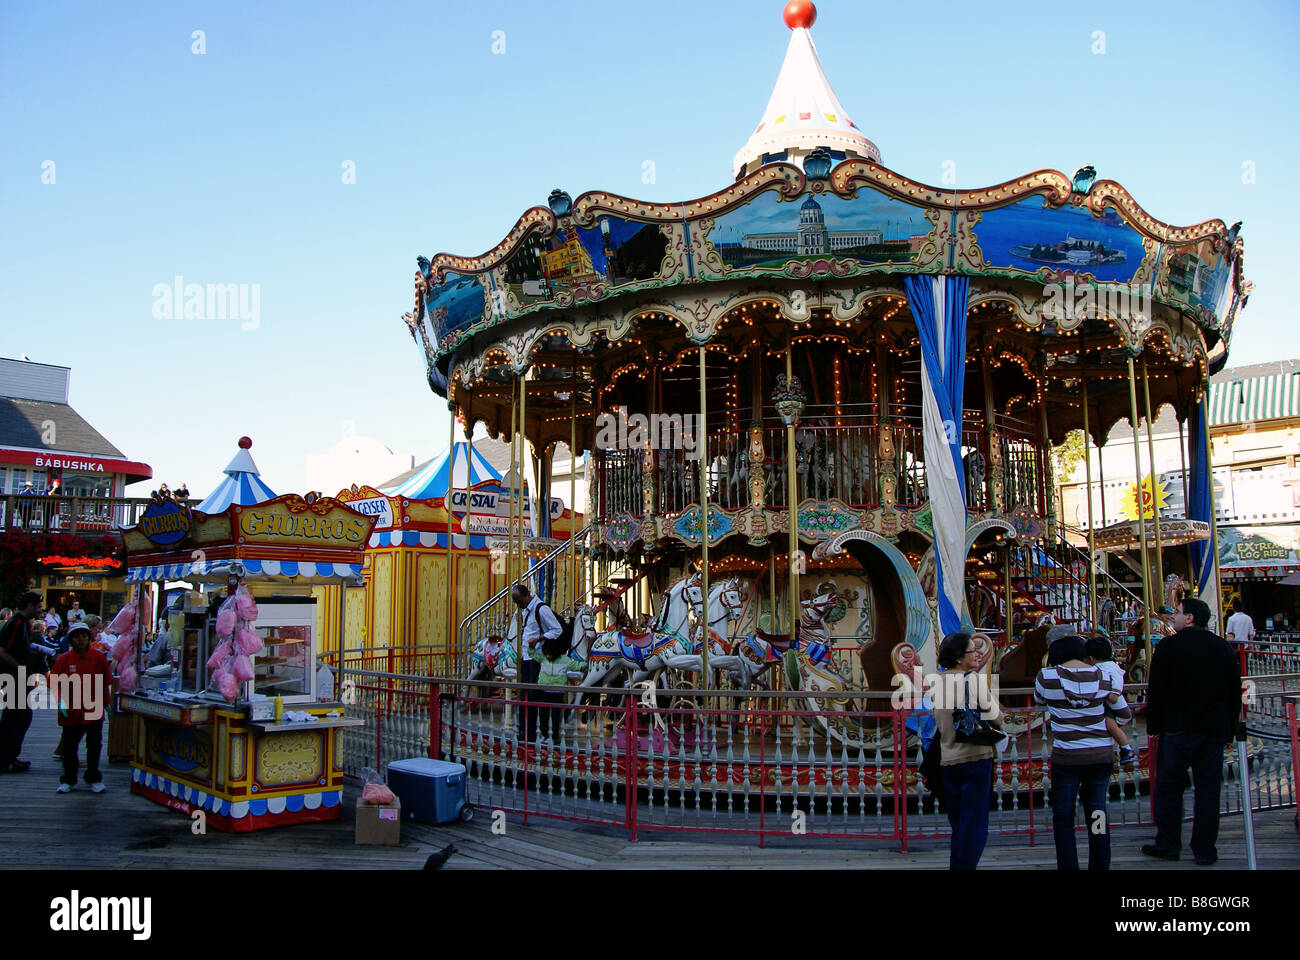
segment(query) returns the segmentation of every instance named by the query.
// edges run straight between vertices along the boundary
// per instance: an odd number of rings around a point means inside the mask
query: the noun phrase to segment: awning
[[[277,496],[260,478],[260,474],[249,452],[251,441],[243,437],[236,455],[224,470],[225,478],[195,509],[201,512],[211,514],[221,513],[233,504],[243,506],[253,505],[273,499]]]
[[[447,540],[446,532],[418,531],[384,531],[371,534],[368,543],[368,547],[416,546],[445,548]],[[475,535],[470,537],[470,549],[480,551],[488,549],[486,537]],[[453,529],[452,536],[453,549],[463,550],[465,546],[465,536]]]
[[[1210,423],[1214,425],[1300,416],[1300,376],[1292,372],[1211,384]]]
[[[141,582],[187,580],[209,582],[224,582],[232,573],[246,580],[282,580],[303,579],[351,582],[354,586],[362,583],[362,564],[281,560],[240,560],[198,561],[130,568],[125,578],[127,582]]]
[[[489,482],[499,483],[503,480],[501,475],[476,448],[469,457],[469,445],[464,442],[458,442],[440,457],[431,461],[396,487],[383,491],[391,496],[417,500],[444,498],[450,489],[464,490],[468,463],[470,487]]]

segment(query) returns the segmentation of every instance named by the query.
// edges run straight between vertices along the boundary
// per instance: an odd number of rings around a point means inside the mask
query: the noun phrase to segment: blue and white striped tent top
[[[390,495],[415,500],[444,498],[450,488],[462,490],[466,487],[467,462],[469,467],[469,482],[471,486],[492,482],[500,483],[504,478],[476,449],[470,454],[469,445],[464,442],[457,442],[441,456],[431,461],[400,484],[383,492]]]
[[[259,472],[247,449],[241,448],[224,471],[226,478],[195,509],[204,513],[221,513],[233,504],[242,506],[255,504],[274,499],[277,495],[260,479]]]

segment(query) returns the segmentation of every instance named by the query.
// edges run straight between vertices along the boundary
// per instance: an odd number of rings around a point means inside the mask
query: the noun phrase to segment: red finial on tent
[[[815,5],[809,0],[791,0],[786,5],[783,12],[784,21],[790,29],[803,28],[811,28],[815,21],[817,13]]]
[[[238,444],[239,448],[246,450],[251,448],[252,442],[250,438],[246,436],[239,438]]]

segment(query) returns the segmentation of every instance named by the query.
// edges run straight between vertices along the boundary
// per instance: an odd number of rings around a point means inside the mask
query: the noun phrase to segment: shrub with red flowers
[[[53,569],[51,565],[40,563],[42,557],[74,558],[79,557],[124,559],[124,552],[118,536],[109,534],[82,535],[63,532],[35,533],[5,531],[0,534],[0,605],[13,606],[24,591],[30,589],[33,579]]]

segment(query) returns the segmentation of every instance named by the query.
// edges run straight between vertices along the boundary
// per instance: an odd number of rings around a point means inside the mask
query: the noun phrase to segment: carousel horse
[[[647,631],[634,631],[624,617],[617,617],[615,629],[595,635],[584,655],[589,667],[579,687],[606,686],[626,672],[639,677],[654,676],[664,667],[663,656],[669,650],[684,652],[690,649],[689,621],[691,608],[687,595],[689,589],[699,583],[699,573],[692,573],[680,578],[671,585],[665,595],[660,614]]]
[[[517,675],[517,654],[515,642],[518,618],[512,617],[510,627],[505,636],[494,634],[480,641],[471,652],[471,668],[467,680],[472,682],[492,679],[513,680]],[[572,653],[579,660],[586,660],[586,651],[589,640],[588,634],[594,635],[594,612],[590,606],[579,605],[574,620]]]
[[[666,651],[662,658],[667,668],[695,673],[703,670],[703,637],[708,636],[709,665],[711,670],[733,670],[740,658],[731,653],[728,623],[741,619],[744,603],[737,576],[717,582],[710,590],[708,603],[709,617],[708,625],[701,623],[704,605],[700,583],[691,583],[685,591],[698,622],[688,649],[674,647]],[[649,670],[633,675],[633,683],[640,682],[653,676]]]
[[[1025,631],[1014,645],[1003,650],[993,667],[999,690],[1034,688],[1039,670],[1046,664],[1048,647],[1047,634],[1056,625],[1055,618],[1046,613],[1029,629]],[[1013,735],[1041,726],[1043,717],[1041,712],[1035,711],[1029,714],[1008,715],[1005,724],[1006,732]],[[1033,707],[1033,694],[1000,696],[1000,705],[1005,708]]]
[[[792,645],[797,649],[801,646],[800,640],[806,636],[810,638],[807,643],[808,652],[814,663],[822,664],[830,658],[830,644],[822,640],[828,633],[824,620],[839,598],[832,590],[804,599],[801,603],[802,610],[798,634],[792,642],[790,635],[769,634],[757,629],[753,636],[741,639],[736,646],[736,663],[729,672],[734,684],[740,689],[748,689],[757,682],[763,690],[769,687],[766,677],[767,670],[779,662]]]

